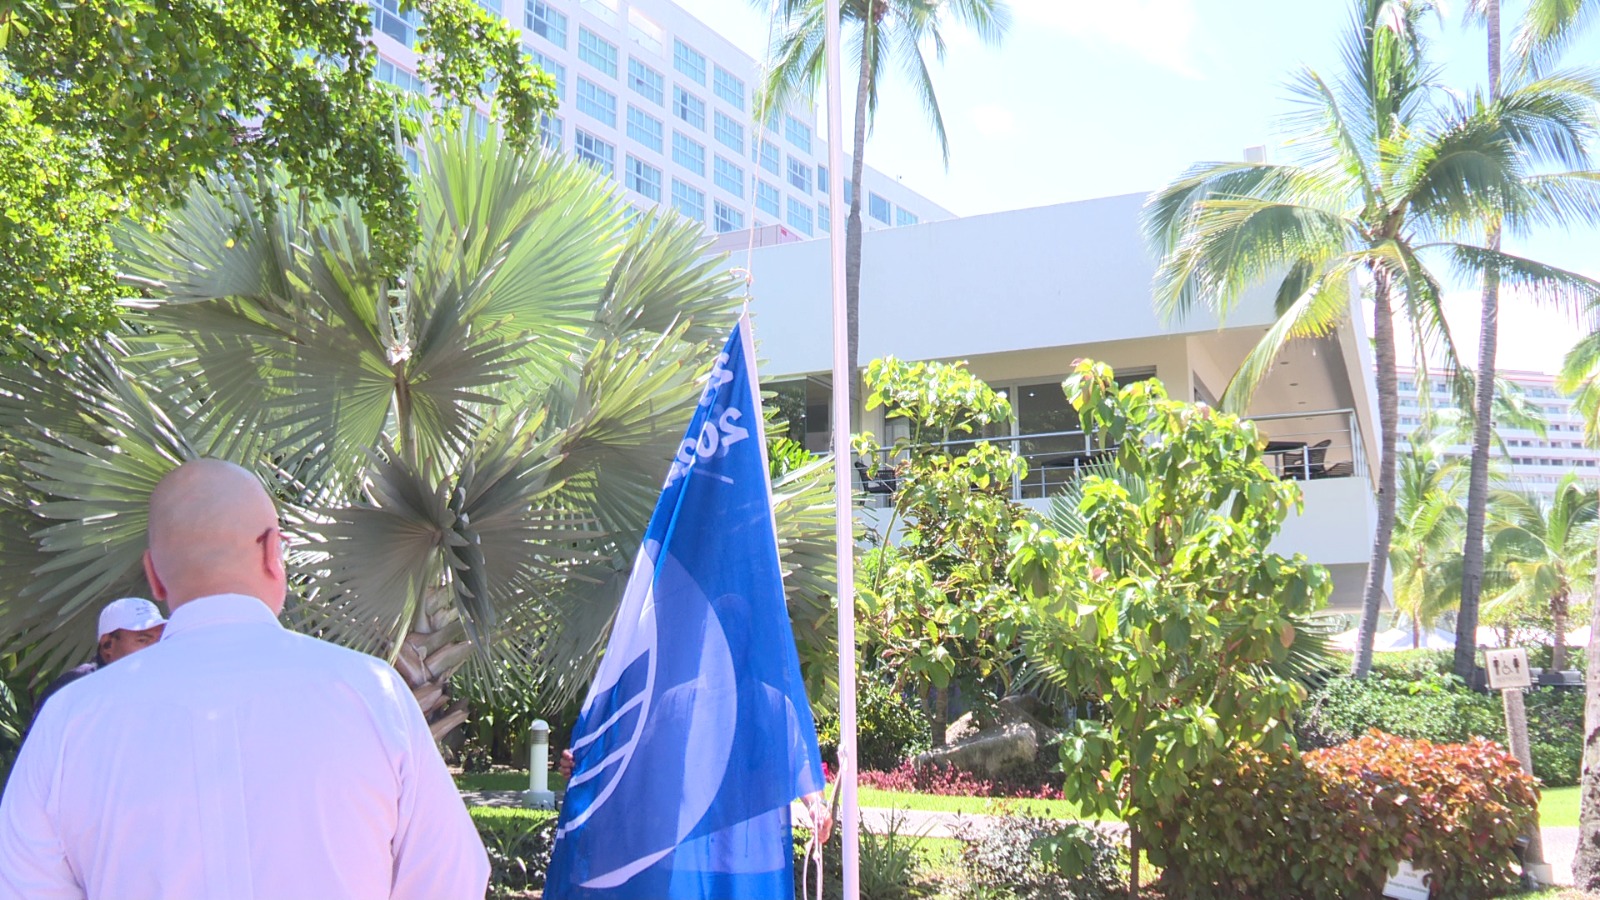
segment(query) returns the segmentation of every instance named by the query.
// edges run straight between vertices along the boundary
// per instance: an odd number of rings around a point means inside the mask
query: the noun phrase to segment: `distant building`
[[[1546,434],[1542,437],[1531,430],[1511,427],[1500,421],[1495,427],[1509,454],[1498,458],[1501,470],[1516,487],[1550,497],[1565,474],[1574,473],[1590,481],[1600,480],[1600,451],[1586,447],[1583,442],[1584,420],[1573,408],[1572,399],[1556,390],[1554,376],[1531,372],[1503,371],[1499,375],[1521,389],[1528,405],[1539,409],[1546,421]],[[1399,416],[1400,436],[1403,441],[1423,423],[1424,407],[1437,411],[1456,410],[1456,404],[1442,373],[1433,373],[1421,380],[1416,369],[1402,368],[1399,372]],[[1460,457],[1468,456],[1471,448],[1463,443],[1446,448],[1446,453]],[[1427,403],[1422,402],[1421,383],[1425,380],[1428,392]]]
[[[640,210],[664,205],[722,235],[759,229],[773,242],[791,242],[824,235],[828,229],[827,150],[812,106],[795,104],[759,128],[751,115],[760,72],[757,61],[670,0],[478,0],[486,8],[520,28],[527,53],[556,80],[560,108],[543,122],[546,143],[592,163],[624,187],[628,201]],[[416,13],[400,14],[398,0],[372,0],[375,41],[379,50],[378,79],[422,95],[427,88],[416,76]],[[863,222],[870,231],[953,217],[952,213],[869,166],[864,177]]]

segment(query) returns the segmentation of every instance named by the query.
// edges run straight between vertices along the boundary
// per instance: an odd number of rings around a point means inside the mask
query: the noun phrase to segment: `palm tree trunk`
[[[873,45],[876,34],[874,16],[868,15],[865,20],[856,100],[851,167],[852,193],[846,231],[845,265],[848,360],[848,406],[852,419],[859,415],[861,386],[859,375],[860,301],[863,225],[861,213],[864,193],[864,157],[872,73]],[[854,430],[852,421],[834,425]]]
[[[1579,834],[1573,867],[1574,886],[1580,890],[1600,890],[1600,640],[1595,640],[1600,634],[1600,579],[1597,579],[1591,610],[1591,638],[1586,649],[1587,659],[1583,755],[1580,786]],[[1600,539],[1597,539],[1597,559],[1600,559]]]
[[[1379,407],[1380,455],[1377,519],[1365,588],[1352,676],[1364,679],[1371,671],[1374,641],[1379,619],[1396,510],[1396,452],[1398,421],[1396,354],[1390,273],[1380,268],[1374,271],[1374,339]]]
[[[1478,625],[1484,563],[1484,537],[1488,489],[1488,466],[1490,457],[1498,330],[1498,273],[1492,269],[1484,273],[1481,306],[1480,341],[1474,400],[1473,435],[1471,451],[1462,568],[1462,589],[1457,621],[1453,671],[1464,680],[1470,680],[1476,661],[1476,630]],[[1491,98],[1496,100],[1500,95],[1501,44],[1499,0],[1489,0],[1486,4],[1489,86]],[[1488,226],[1488,245],[1495,250],[1500,248],[1500,229],[1498,221]]]
[[[461,622],[459,614],[444,588],[436,588],[425,595],[423,607],[396,655],[394,666],[410,687],[428,723],[436,743],[468,719],[468,705],[466,699],[453,699],[449,689],[449,680],[469,659],[474,649]]]
[[[1565,634],[1570,626],[1569,620],[1570,606],[1566,593],[1560,593],[1551,600],[1552,625],[1554,633],[1552,637],[1551,672],[1565,671],[1568,651]]]

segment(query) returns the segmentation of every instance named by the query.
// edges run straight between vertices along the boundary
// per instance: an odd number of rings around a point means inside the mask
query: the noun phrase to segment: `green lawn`
[[[1539,811],[1541,826],[1578,826],[1579,786],[1549,788],[1543,789]]]
[[[486,791],[527,791],[529,786],[529,776],[527,771],[512,770],[486,773],[456,775],[455,780],[461,790]],[[565,780],[559,773],[552,771],[549,775],[549,789],[558,792],[564,788]]]
[[[1006,811],[1044,818],[1081,819],[1077,806],[1066,801],[1054,800],[1029,800],[977,797],[934,795],[885,791],[861,787],[858,794],[859,805],[863,807],[977,814],[996,814]]]

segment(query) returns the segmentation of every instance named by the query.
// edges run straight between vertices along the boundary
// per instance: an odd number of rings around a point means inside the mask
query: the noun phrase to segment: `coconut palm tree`
[[[1412,434],[1398,458],[1395,530],[1389,553],[1394,575],[1394,602],[1397,609],[1411,620],[1414,646],[1421,646],[1421,634],[1457,602],[1461,555],[1461,529],[1464,517],[1463,500],[1466,485],[1460,458],[1447,456],[1427,425]]]
[[[1421,342],[1438,341],[1451,361],[1456,357],[1440,306],[1441,288],[1433,267],[1446,262],[1465,275],[1496,271],[1501,282],[1532,290],[1558,301],[1579,302],[1600,293],[1600,282],[1488,247],[1473,230],[1495,217],[1510,229],[1565,216],[1576,219],[1600,211],[1591,182],[1564,173],[1581,167],[1593,132],[1593,101],[1600,93],[1591,79],[1575,74],[1555,74],[1510,85],[1499,99],[1459,97],[1436,88],[1419,27],[1430,6],[1419,0],[1355,0],[1353,19],[1344,36],[1343,70],[1332,80],[1306,69],[1294,84],[1299,110],[1291,119],[1293,164],[1211,163],[1199,165],[1149,198],[1145,216],[1147,235],[1162,256],[1154,287],[1157,307],[1169,316],[1203,305],[1222,315],[1234,307],[1245,290],[1268,280],[1276,285],[1277,321],[1247,357],[1223,397],[1226,409],[1242,411],[1288,340],[1325,335],[1351,314],[1358,283],[1372,299],[1381,445],[1377,515],[1353,674],[1363,678],[1369,670],[1395,518],[1397,386],[1394,314],[1404,312]],[[1554,167],[1556,174],[1532,175],[1539,167]]]
[[[1485,603],[1486,613],[1503,606],[1548,614],[1552,639],[1551,668],[1558,671],[1566,668],[1567,647],[1565,636],[1570,627],[1570,612],[1575,599],[1591,590],[1596,563],[1597,500],[1595,491],[1572,474],[1562,479],[1550,500],[1523,491],[1497,490],[1490,512],[1490,557],[1493,571],[1487,580],[1492,596]]]
[[[949,24],[969,29],[987,44],[998,44],[1010,24],[1010,11],[1006,0],[840,0],[841,23],[850,34],[848,49],[857,69],[849,200],[846,233],[846,290],[849,372],[859,372],[859,297],[863,226],[861,215],[864,194],[863,179],[866,137],[878,106],[881,73],[897,67],[906,75],[930,122],[946,165],[949,161],[949,141],[926,55],[930,48],[941,63],[947,50],[943,29]],[[757,119],[774,120],[793,98],[812,99],[825,79],[825,30],[827,22],[825,0],[781,0],[779,13],[784,33],[774,47]],[[860,380],[852,374],[848,387],[851,416],[859,414]],[[764,11],[772,5],[766,0],[751,0]]]
[[[280,499],[294,588],[286,617],[295,627],[388,657],[408,680],[438,737],[465,719],[465,703],[448,695],[448,679],[467,662],[499,656],[557,704],[585,683],[674,449],[701,391],[698,383],[738,312],[737,280],[717,270],[698,227],[668,215],[626,224],[622,204],[602,177],[570,159],[526,153],[469,129],[430,137],[418,186],[423,240],[406,276],[390,281],[375,274],[371,236],[353,204],[318,205],[286,191],[268,208],[235,183],[195,191],[164,231],[127,234],[123,267],[143,296],[138,333],[106,345],[65,374],[12,370],[0,376],[0,481],[22,488],[0,499],[0,566],[11,589],[0,603],[6,650],[25,649],[36,666],[51,668],[87,647],[96,600],[144,590],[138,566],[148,492],[180,460],[205,455],[235,460],[259,473]],[[820,462],[784,476],[775,490],[789,561],[811,565],[832,529]],[[816,582],[802,579],[809,608],[796,619],[815,623],[825,611]]]

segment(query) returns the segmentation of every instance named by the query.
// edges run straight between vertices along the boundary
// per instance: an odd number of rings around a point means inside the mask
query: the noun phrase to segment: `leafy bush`
[[[554,839],[557,817],[556,812],[515,808],[472,807],[469,811],[487,851],[491,867],[491,873],[488,896],[494,898],[516,896],[523,892],[543,887]]]
[[[860,680],[857,697],[857,755],[860,769],[893,770],[911,757],[927,749],[930,731],[928,719],[920,707],[910,702],[881,678],[868,675]],[[816,721],[819,745],[824,759],[836,765],[839,733],[839,722],[836,710],[818,715]]]
[[[1164,866],[1163,885],[1169,896],[1249,900],[1292,897],[1316,900],[1377,895],[1390,870],[1402,859],[1434,873],[1435,897],[1481,897],[1512,887],[1516,882],[1514,846],[1538,804],[1533,782],[1506,752],[1482,739],[1453,745],[1405,739],[1374,732],[1339,747],[1297,755],[1284,749],[1264,753],[1240,749],[1211,769],[1160,828],[1161,839],[1150,851],[1152,862]]]
[[[989,900],[1097,900],[1120,896],[1127,869],[1127,854],[1122,838],[1080,823],[1064,823],[1010,815],[979,821],[960,821],[955,835],[966,843],[960,859],[969,898]]]
[[[1504,743],[1505,729],[1502,701],[1498,694],[1474,692],[1453,676],[1435,671],[1439,665],[1448,668],[1449,660],[1443,651],[1421,650],[1383,655],[1404,658],[1397,661],[1384,660],[1382,676],[1375,661],[1373,675],[1366,680],[1332,677],[1310,698],[1298,717],[1296,733],[1301,750],[1335,747],[1373,729],[1397,736],[1449,743],[1463,743],[1477,736]],[[1576,785],[1582,761],[1583,692],[1537,689],[1526,694],[1534,774],[1547,786]]]
[[[904,816],[895,811],[880,832],[860,832],[858,883],[860,900],[907,900],[927,896],[929,886],[923,876],[920,849],[923,836],[906,833]],[[835,828],[824,850],[823,895],[826,900],[840,900],[842,896],[842,876],[839,862],[842,858],[842,829]],[[797,900],[815,898],[816,868],[807,866],[806,846],[810,838],[809,829],[795,828],[794,833],[795,887]]]
[[[490,764],[526,767],[528,763],[528,741],[533,720],[544,719],[551,725],[551,747],[564,747],[582,701],[581,695],[564,708],[551,708],[540,694],[518,677],[513,664],[501,660],[494,672],[483,666],[467,666],[451,680],[451,693],[468,701],[470,716],[462,731],[463,745],[457,752],[468,754],[476,771],[487,771]]]
[[[918,767],[907,761],[891,771],[863,771],[858,776],[860,786],[881,790],[939,795],[1056,800],[1064,798],[1059,784],[1033,778],[1013,780],[988,780],[952,766],[933,764]]]

